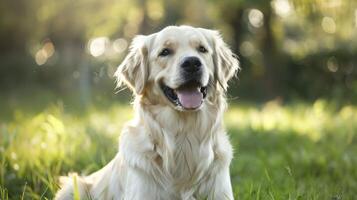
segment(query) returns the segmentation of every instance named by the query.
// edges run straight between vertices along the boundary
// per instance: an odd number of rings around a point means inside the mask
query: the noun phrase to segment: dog
[[[126,85],[134,94],[133,107],[135,112],[134,119],[125,125],[120,136],[119,151],[113,160],[102,169],[86,177],[74,175],[65,178],[64,185],[56,195],[57,200],[79,199],[156,200],[171,200],[180,199],[187,200],[202,199],[229,200],[234,199],[231,184],[229,168],[231,160],[233,156],[232,147],[223,126],[223,115],[227,107],[225,95],[228,87],[228,80],[235,76],[239,68],[239,61],[226,44],[218,31],[188,26],[169,26],[158,32],[147,36],[139,35],[134,38],[128,54],[115,73],[119,87]]]

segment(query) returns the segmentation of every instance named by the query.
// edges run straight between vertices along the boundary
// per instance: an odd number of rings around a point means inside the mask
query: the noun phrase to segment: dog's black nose
[[[202,63],[201,62],[199,58],[192,56],[190,57],[186,57],[182,63],[181,66],[184,70],[185,71],[190,73],[194,73],[199,71],[201,68]]]

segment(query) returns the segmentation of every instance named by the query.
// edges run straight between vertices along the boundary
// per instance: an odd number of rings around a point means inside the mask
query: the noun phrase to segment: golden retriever
[[[102,169],[89,176],[81,177],[74,175],[70,176],[55,197],[59,200],[67,200],[75,197],[104,200],[108,199],[127,200],[169,200],[182,199],[186,200],[201,199],[233,199],[229,168],[232,157],[232,148],[223,126],[223,114],[226,108],[225,94],[228,86],[227,81],[234,76],[239,68],[238,60],[222,39],[219,32],[201,28],[196,28],[189,26],[169,26],[159,32],[146,36],[134,37],[129,53],[115,73],[120,87],[125,84],[134,92],[134,104],[135,116],[133,120],[127,123],[120,136],[119,151],[113,160]]]

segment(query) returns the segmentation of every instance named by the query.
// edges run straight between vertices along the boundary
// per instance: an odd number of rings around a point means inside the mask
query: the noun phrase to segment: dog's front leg
[[[214,192],[209,197],[209,199],[217,199],[228,200],[232,200],[234,199],[233,195],[231,182],[230,177],[229,167],[226,167],[216,175],[216,177],[214,181]]]
[[[143,170],[139,169],[129,168],[131,169],[128,169],[127,179],[125,184],[124,195],[124,200],[158,200],[165,199],[165,193],[154,180],[153,177],[148,174]]]
[[[198,194],[197,196],[201,198],[201,197],[210,200],[232,200],[234,199],[232,189],[229,171],[229,167],[227,165],[226,167],[214,170],[212,172],[208,180],[207,180],[199,187]]]

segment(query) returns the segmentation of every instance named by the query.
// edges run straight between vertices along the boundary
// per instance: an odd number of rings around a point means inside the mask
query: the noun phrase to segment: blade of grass
[[[74,194],[73,199],[76,200],[80,200],[79,192],[78,190],[77,177],[75,174],[73,177],[73,196]]]
[[[27,184],[27,182],[25,182],[25,183],[21,197],[21,200],[25,199],[24,198],[25,193]]]

